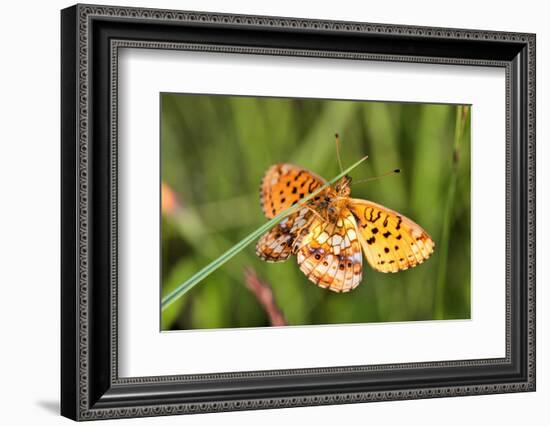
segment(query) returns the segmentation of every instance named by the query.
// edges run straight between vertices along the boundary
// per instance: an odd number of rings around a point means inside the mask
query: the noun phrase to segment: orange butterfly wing
[[[325,182],[322,178],[307,170],[291,164],[282,163],[271,166],[263,177],[260,188],[260,198],[262,210],[267,218],[273,218],[282,211],[292,206],[324,184]],[[290,255],[295,253],[303,234],[307,233],[308,225],[311,221],[312,212],[308,208],[304,208],[284,219],[277,225],[261,237],[256,246],[256,254],[261,258],[269,262],[275,262],[287,260]]]
[[[315,215],[309,228],[309,232],[304,236],[297,253],[297,260],[300,268],[309,280],[321,287],[337,292],[347,292],[358,286],[362,278],[362,261],[361,248],[356,230],[357,224],[351,212],[343,208],[336,223],[322,220]]]
[[[408,218],[390,209],[370,201],[358,199],[350,199],[349,208],[356,220],[358,227],[360,241],[367,260],[374,269],[383,272],[395,272],[413,267],[428,259],[433,252],[435,244],[425,230]]]
[[[265,174],[260,187],[260,199],[262,210],[267,218],[272,218],[282,211],[290,207],[298,202],[309,194],[313,192],[325,183],[324,179],[309,171],[291,164],[284,163],[271,166]]]

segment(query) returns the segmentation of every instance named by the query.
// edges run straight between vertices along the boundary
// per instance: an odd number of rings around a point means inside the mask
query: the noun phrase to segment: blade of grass
[[[434,306],[434,319],[444,319],[444,315],[445,311],[444,306],[444,297],[446,284],[448,257],[452,219],[458,176],[458,168],[460,159],[459,150],[465,124],[468,114],[469,106],[458,106],[456,113],[456,120],[453,146],[452,171],[449,184],[443,219],[437,280],[436,284]]]
[[[283,211],[251,233],[220,256],[187,280],[162,299],[161,305],[161,309],[164,310],[180,297],[192,288],[202,280],[229,260],[262,235],[287,216],[293,213],[299,209],[308,201],[327,187],[333,184],[368,158],[365,156],[348,168],[305,198],[299,203]]]

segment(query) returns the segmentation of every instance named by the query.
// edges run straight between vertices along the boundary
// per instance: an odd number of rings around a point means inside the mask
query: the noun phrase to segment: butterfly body
[[[296,254],[299,267],[309,280],[319,286],[337,292],[347,292],[358,286],[362,279],[363,252],[371,267],[382,272],[396,272],[420,264],[433,253],[434,242],[422,228],[404,216],[373,202],[351,198],[351,177],[345,175],[339,182],[324,189],[310,199],[296,212],[288,216],[260,238],[255,250],[259,257],[269,262],[286,261],[291,255]],[[324,179],[309,171],[291,164],[283,163],[270,167],[263,178],[260,190],[261,206],[266,217],[271,218],[313,193],[326,183]]]

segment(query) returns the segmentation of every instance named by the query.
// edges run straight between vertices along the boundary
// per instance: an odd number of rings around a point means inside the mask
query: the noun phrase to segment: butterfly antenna
[[[340,138],[338,133],[335,133],[336,149],[338,164],[339,164],[340,172],[343,172],[343,168],[341,159],[340,154]]]
[[[397,174],[398,174],[402,171],[399,169],[395,169],[391,171],[389,171],[381,175],[364,179],[352,182],[352,185],[356,185],[355,184],[367,182],[379,179],[384,177],[391,176]]]

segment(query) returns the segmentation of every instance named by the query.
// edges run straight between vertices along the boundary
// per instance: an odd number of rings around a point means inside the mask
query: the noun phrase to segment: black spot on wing
[[[399,230],[400,228],[400,226],[402,222],[402,218],[401,216],[397,216],[398,220],[398,222],[396,226],[396,229]]]

